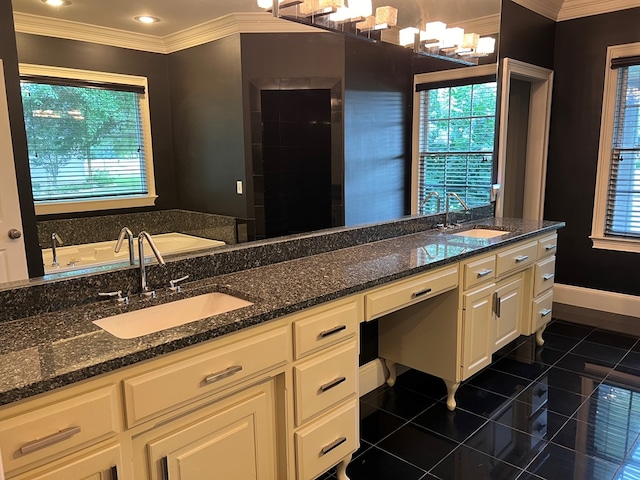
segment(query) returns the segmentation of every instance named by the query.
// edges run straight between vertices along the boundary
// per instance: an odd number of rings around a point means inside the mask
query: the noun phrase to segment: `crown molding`
[[[171,53],[220,39],[231,35],[243,33],[286,33],[317,32],[322,30],[311,26],[278,18],[267,12],[257,13],[233,13],[176,33],[163,38],[167,53]]]
[[[513,2],[548,18],[557,22],[558,15],[563,5],[563,0],[512,0]],[[595,0],[604,3],[608,3],[601,0]]]
[[[637,0],[609,0],[605,1],[599,0],[565,0],[558,14],[557,20],[562,21],[589,16],[601,14],[638,7],[640,6]]]
[[[112,46],[146,51],[156,53],[167,53],[164,41],[161,37],[143,34],[139,34],[111,28],[92,25],[66,20],[56,19],[18,12],[14,12],[14,22],[16,32],[82,41]]]
[[[105,27],[17,12],[14,13],[15,32],[74,40],[163,54],[171,53],[220,39],[231,35],[243,33],[290,33],[323,31],[314,27],[273,17],[270,13],[234,13],[164,37],[136,33]]]
[[[464,28],[465,32],[474,32],[481,36],[499,34],[500,28],[500,14],[490,15],[456,23],[455,26]]]

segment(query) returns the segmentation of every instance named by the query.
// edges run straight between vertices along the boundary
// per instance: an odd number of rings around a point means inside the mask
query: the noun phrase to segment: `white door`
[[[28,278],[24,240],[22,236],[22,226],[15,171],[11,133],[10,128],[2,59],[0,59],[0,283],[10,281],[20,280]]]

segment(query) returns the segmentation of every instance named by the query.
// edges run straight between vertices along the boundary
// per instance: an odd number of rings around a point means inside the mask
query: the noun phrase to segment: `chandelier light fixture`
[[[413,27],[397,29],[398,9],[390,5],[378,7],[374,11],[371,0],[257,0],[259,6],[269,11],[282,10],[287,9],[283,16],[294,20],[312,24],[321,28],[357,35],[362,35],[374,40],[383,40],[411,48],[419,54],[457,60],[467,64],[472,60],[494,53],[496,40],[492,37],[481,37],[475,33],[470,33],[459,27],[448,27],[443,21],[431,21],[426,23],[424,29]],[[388,30],[387,35],[374,32]]]

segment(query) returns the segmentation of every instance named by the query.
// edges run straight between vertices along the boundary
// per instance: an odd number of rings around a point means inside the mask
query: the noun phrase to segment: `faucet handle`
[[[189,278],[189,275],[186,275],[182,277],[177,279],[173,279],[169,281],[170,286],[169,289],[170,291],[178,293],[181,292],[181,286],[177,284]]]
[[[98,295],[104,297],[118,297],[115,299],[117,304],[122,305],[128,305],[129,301],[129,300],[128,296],[122,296],[122,292],[123,291],[119,290],[118,291],[108,292],[99,292]]]

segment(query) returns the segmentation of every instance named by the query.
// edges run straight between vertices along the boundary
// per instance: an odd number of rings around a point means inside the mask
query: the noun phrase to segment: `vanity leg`
[[[447,388],[447,399],[446,403],[449,410],[454,411],[456,407],[455,394],[461,382],[455,382],[444,380]]]
[[[542,336],[543,333],[546,328],[546,324],[541,327],[541,328],[537,330],[535,334],[536,336],[536,342],[537,346],[543,346],[545,342]]]
[[[394,386],[397,376],[396,363],[388,360],[387,359],[383,359],[385,365],[389,373],[389,375],[386,381],[387,385],[390,387]]]
[[[346,457],[336,466],[336,474],[337,480],[349,480],[349,478],[346,474],[346,469],[352,458],[352,455],[350,455]]]

